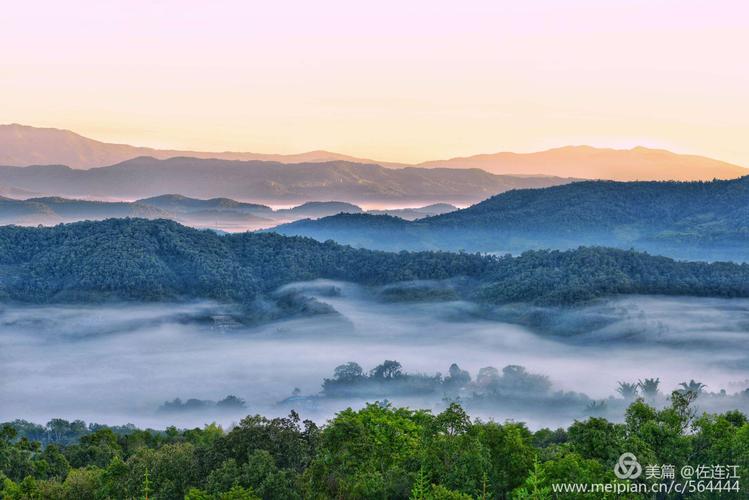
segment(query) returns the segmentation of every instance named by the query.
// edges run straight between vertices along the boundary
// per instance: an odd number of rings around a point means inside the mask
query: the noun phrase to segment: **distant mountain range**
[[[192,226],[231,230],[254,230],[304,218],[313,219],[343,213],[363,213],[363,208],[349,203],[333,201],[325,202],[308,202],[295,207],[275,210],[265,205],[239,202],[228,198],[196,199],[174,194],[170,194],[128,202],[110,202],[69,199],[57,197],[41,197],[22,200],[0,197],[0,225],[49,225],[86,220],[101,220],[111,218],[122,218],[171,219]],[[395,210],[391,212],[414,219],[448,212],[457,208],[447,203],[418,208]]]
[[[380,165],[391,168],[417,167],[424,168],[478,168],[499,175],[535,175],[628,181],[637,180],[704,180],[737,178],[749,174],[749,169],[736,165],[700,156],[676,154],[669,151],[639,147],[624,150],[597,148],[586,146],[570,146],[527,154],[505,152],[431,161],[413,165],[360,158],[327,151],[314,151],[290,155],[237,152],[208,152],[177,150],[166,150],[100,142],[66,130],[10,124],[0,126],[0,165],[20,166],[56,164],[82,169],[112,165],[142,156],[164,159],[175,157],[252,161],[271,161],[281,163],[315,163],[337,161]]]
[[[539,152],[523,154],[507,152],[441,160],[422,163],[416,166],[432,168],[479,168],[492,173],[505,175],[518,173],[597,179],[625,181],[650,180],[673,180],[688,181],[722,179],[731,179],[749,175],[749,169],[732,164],[700,156],[677,154],[666,150],[637,147],[625,150],[601,148],[586,146],[568,146]]]
[[[379,165],[354,163],[345,161],[285,164],[262,161],[239,161],[177,157],[165,161],[142,156],[112,166],[81,170],[59,165],[20,167],[0,166],[0,184],[18,189],[67,197],[107,199],[136,199],[171,193],[200,198],[224,197],[261,203],[282,204],[335,200],[356,203],[369,202],[408,205],[441,202],[460,204],[474,203],[498,193],[517,188],[544,187],[571,182],[576,179],[549,177],[498,176],[476,169],[428,169],[411,167],[399,169],[386,168]]]
[[[65,165],[78,170],[111,165],[142,156],[164,159],[176,157],[188,157],[209,159],[271,161],[282,163],[293,163],[339,161],[348,161],[362,163],[377,163],[373,161],[325,151],[314,151],[298,154],[268,154],[237,152],[205,152],[186,150],[168,150],[108,143],[90,139],[68,130],[52,128],[42,128],[16,124],[0,125],[0,165],[20,166],[41,165]]]
[[[572,248],[582,245],[601,245],[642,250],[683,258],[749,260],[749,176],[740,179],[708,182],[636,182],[588,181],[541,189],[514,190],[495,196],[468,208],[411,222],[383,215],[343,214],[312,221],[303,220],[275,228],[280,234],[309,236],[319,240],[331,239],[355,246],[387,250],[416,249],[460,250],[502,253],[544,248]]]

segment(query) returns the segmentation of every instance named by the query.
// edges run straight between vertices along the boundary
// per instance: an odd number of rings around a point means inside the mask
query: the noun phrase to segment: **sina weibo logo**
[[[642,467],[637,460],[636,456],[633,454],[628,452],[622,454],[619,458],[617,463],[614,467],[614,474],[620,479],[637,479],[642,473]]]

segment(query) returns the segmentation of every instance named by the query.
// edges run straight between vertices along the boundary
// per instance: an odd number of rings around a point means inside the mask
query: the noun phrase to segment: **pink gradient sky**
[[[5,3],[0,18],[0,122],[66,128],[102,140],[160,147],[288,153],[321,148],[380,160],[413,161],[505,150],[528,151],[567,144],[628,147],[640,144],[705,155],[749,166],[749,1],[651,0],[406,1],[143,1],[26,1]]]

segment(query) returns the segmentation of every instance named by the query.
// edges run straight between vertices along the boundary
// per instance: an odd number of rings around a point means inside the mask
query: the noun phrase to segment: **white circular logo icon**
[[[637,479],[642,473],[642,468],[634,454],[627,452],[620,456],[617,463],[614,467],[614,474],[620,479]]]

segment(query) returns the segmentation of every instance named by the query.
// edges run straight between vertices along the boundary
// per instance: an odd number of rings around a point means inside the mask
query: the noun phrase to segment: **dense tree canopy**
[[[642,464],[671,464],[679,471],[684,465],[736,465],[739,477],[749,475],[749,423],[743,414],[736,412],[697,416],[691,408],[691,398],[675,391],[668,406],[659,410],[638,399],[630,405],[623,423],[613,423],[597,417],[575,422],[567,429],[530,431],[524,424],[487,422],[471,419],[459,404],[453,403],[439,414],[375,403],[358,410],[344,409],[322,428],[293,414],[286,418],[247,417],[228,431],[211,424],[201,429],[159,431],[77,425],[65,421],[47,424],[47,428],[76,428],[74,441],[43,444],[26,437],[34,425],[18,421],[0,428],[0,495],[8,499],[112,499],[116,498],[191,499],[291,499],[314,498],[409,499],[602,498],[600,493],[553,495],[554,486],[563,483],[615,483],[614,466],[622,452],[634,453]],[[708,490],[691,495],[700,499],[742,497]],[[633,482],[650,485],[663,480],[643,474]],[[626,498],[651,498],[651,494],[631,495]]]
[[[516,257],[442,252],[408,252],[392,253],[359,249],[300,237],[250,233],[224,235],[188,228],[167,220],[115,219],[98,222],[85,222],[45,228],[0,227],[0,299],[32,302],[105,300],[110,299],[154,301],[203,298],[248,303],[286,283],[321,278],[344,280],[366,285],[380,285],[417,280],[443,280],[460,277],[469,278],[473,286],[459,290],[464,297],[494,303],[510,302],[571,303],[607,295],[639,293],[737,297],[749,296],[749,266],[726,263],[687,263],[630,251],[593,247],[567,251],[533,251]],[[421,292],[411,289],[408,293],[418,296]],[[437,294],[446,298],[452,294]]]

